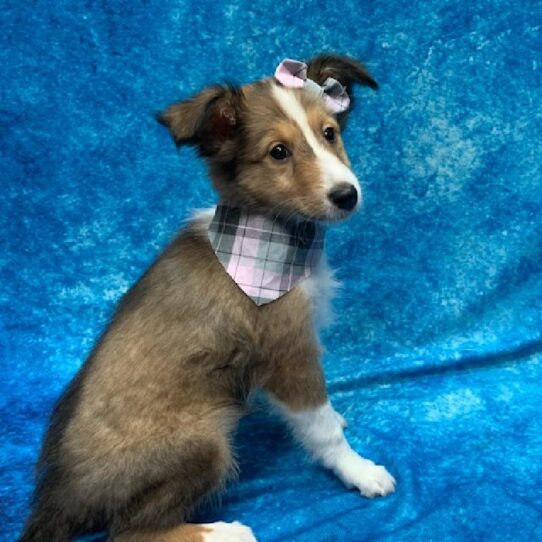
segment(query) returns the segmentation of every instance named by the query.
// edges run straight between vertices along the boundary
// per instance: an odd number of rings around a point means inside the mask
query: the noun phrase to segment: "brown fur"
[[[352,91],[353,84],[358,84],[366,86],[374,90],[378,90],[378,84],[369,73],[363,64],[352,58],[348,57],[331,54],[325,54],[317,57],[308,62],[307,76],[315,81],[319,84],[323,84],[328,77],[332,77],[345,86],[351,101],[351,105],[350,110],[355,104],[355,98]],[[347,112],[338,115],[338,121],[344,127],[347,117]]]
[[[114,542],[204,542],[205,539],[204,534],[211,532],[211,529],[199,525],[189,524],[185,524],[171,529],[153,530],[144,530],[133,532],[127,532],[114,538]]]
[[[117,542],[201,542],[204,531],[198,526],[179,526],[207,496],[220,489],[236,470],[230,438],[251,391],[262,387],[294,411],[320,405],[327,399],[319,357],[319,345],[313,331],[309,302],[298,288],[270,304],[258,307],[234,284],[215,257],[205,233],[193,224],[182,232],[123,299],[107,330],[55,409],[39,463],[40,481],[37,487],[33,512],[21,541],[66,542],[76,534],[105,527]],[[211,177],[222,196],[238,198],[247,205],[313,216],[317,214],[315,176],[310,148],[269,96],[269,80],[239,91],[214,86],[190,100],[171,106],[160,119],[169,127],[177,144],[192,143],[210,160]],[[313,96],[303,96],[304,106],[316,131],[327,124],[338,128],[337,122]],[[295,158],[287,164],[273,163],[267,153],[274,141],[287,141],[295,151]],[[333,152],[348,163],[339,137]]]
[[[218,87],[203,91],[194,98],[171,106],[161,118],[161,122],[169,127],[176,142],[185,141],[194,144],[202,155],[210,158],[210,173],[216,189],[227,200],[237,201],[246,206],[267,212],[296,213],[311,219],[329,220],[322,202],[325,198],[312,152],[298,126],[289,119],[271,96],[271,80],[265,80],[239,89],[223,88],[219,97],[216,93]],[[339,157],[345,164],[350,165],[341,139],[340,124],[344,124],[345,114],[341,116],[341,123],[325,109],[322,100],[311,94],[298,90],[298,94],[309,118],[310,124],[324,146]],[[357,81],[368,85],[365,69],[354,61],[344,62],[345,76],[340,75],[340,66],[336,66],[337,57],[329,57],[333,62],[327,69],[319,58],[309,62],[309,67],[319,79],[332,76],[350,85]],[[269,156],[270,147],[279,142],[284,143],[292,152],[292,159],[283,164],[272,160]],[[336,128],[337,138],[333,145],[323,138],[323,129],[328,126]],[[179,130],[186,115],[193,133]],[[217,135],[217,126],[223,123],[226,116],[229,130],[219,130]],[[187,106],[191,108],[190,114],[185,113]]]

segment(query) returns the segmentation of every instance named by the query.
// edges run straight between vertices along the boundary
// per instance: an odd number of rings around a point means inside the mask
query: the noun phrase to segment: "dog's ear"
[[[168,128],[177,146],[186,145],[196,145],[203,156],[210,156],[219,151],[224,142],[232,138],[238,130],[239,112],[241,101],[241,92],[232,87],[222,86],[213,86],[184,101],[173,104],[162,113],[156,116],[158,121]]]
[[[349,109],[352,109],[354,102],[354,97],[352,91],[353,84],[358,84],[369,87],[374,90],[378,89],[377,83],[362,64],[353,58],[346,56],[327,54],[322,54],[306,62],[308,67],[307,72],[307,76],[321,85],[330,77],[340,82],[345,88],[350,98],[351,104]],[[347,113],[342,113],[338,115],[339,119],[344,119]]]

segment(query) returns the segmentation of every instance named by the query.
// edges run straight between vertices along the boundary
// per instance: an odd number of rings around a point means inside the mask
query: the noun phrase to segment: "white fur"
[[[204,542],[257,542],[250,528],[238,522],[229,523],[223,522],[215,522],[217,523],[206,524],[202,524],[202,527],[210,529],[210,532],[204,533],[203,538]]]
[[[344,436],[342,422],[343,418],[334,410],[329,401],[323,405],[314,409],[296,412],[292,412],[283,404],[275,400],[273,402],[277,407],[290,426],[294,435],[311,455],[316,460],[326,467],[332,470],[347,487],[355,487],[366,497],[383,496],[395,491],[395,480],[386,470],[383,466],[376,465],[371,461],[362,457],[351,448]]]
[[[315,329],[318,330],[331,324],[333,319],[333,311],[331,303],[336,291],[341,285],[336,279],[333,271],[329,266],[324,252],[318,265],[309,277],[300,282],[299,286],[304,292],[311,304],[312,310],[312,318]]]
[[[359,206],[361,201],[361,189],[358,180],[351,170],[335,155],[323,146],[318,139],[310,126],[305,110],[297,97],[295,92],[277,85],[273,85],[272,89],[274,97],[284,112],[297,124],[310,147],[314,153],[319,163],[322,174],[322,182],[326,196],[334,188],[343,183],[348,183],[352,185],[356,188],[358,195],[358,201],[357,205]],[[330,209],[333,209],[332,203],[329,203]]]
[[[216,207],[211,207],[194,209],[190,218],[188,222],[194,222],[200,231],[206,234],[209,226],[214,216],[216,211]]]

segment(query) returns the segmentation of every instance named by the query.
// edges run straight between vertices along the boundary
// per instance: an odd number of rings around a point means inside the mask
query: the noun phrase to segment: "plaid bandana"
[[[321,223],[293,218],[285,219],[275,215],[266,216],[243,209],[220,204],[217,208],[208,230],[209,239],[217,258],[242,291],[246,294],[258,305],[269,303],[291,290],[299,281],[309,276],[314,268],[318,265],[323,249],[325,228]]]

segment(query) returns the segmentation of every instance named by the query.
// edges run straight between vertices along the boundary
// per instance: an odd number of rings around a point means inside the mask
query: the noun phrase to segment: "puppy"
[[[322,253],[326,223],[347,218],[359,205],[362,192],[342,146],[341,131],[353,102],[352,87],[355,83],[377,89],[377,84],[359,62],[347,57],[322,55],[306,63],[284,60],[273,77],[238,88],[215,86],[168,108],[158,119],[169,129],[177,145],[194,145],[208,164],[212,182],[221,198],[217,208],[194,218],[121,301],[112,321],[54,410],[38,464],[39,475],[31,514],[20,541],[63,542],[83,533],[106,529],[114,542],[254,542],[252,531],[239,523],[189,524],[185,522],[199,502],[222,488],[236,467],[231,448],[232,434],[253,389],[264,389],[310,455],[367,498],[394,492],[395,480],[386,470],[354,452],[343,435],[344,419],[334,411],[327,397],[315,330],[334,282]]]

